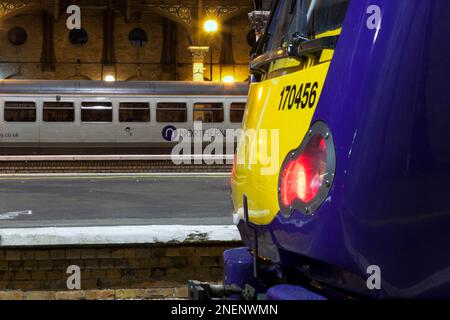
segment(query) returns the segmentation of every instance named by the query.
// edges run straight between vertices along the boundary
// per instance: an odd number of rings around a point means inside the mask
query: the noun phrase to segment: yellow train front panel
[[[244,214],[243,203],[243,196],[247,196],[250,221],[256,224],[263,225],[271,223],[279,211],[278,196],[278,182],[280,170],[283,162],[290,151],[299,147],[302,141],[298,137],[304,137],[308,131],[322,91],[334,50],[324,50],[320,59],[308,59],[302,62],[289,58],[281,59],[271,64],[267,79],[251,85],[242,136],[238,145],[236,161],[232,180],[233,202],[236,214],[242,219]]]

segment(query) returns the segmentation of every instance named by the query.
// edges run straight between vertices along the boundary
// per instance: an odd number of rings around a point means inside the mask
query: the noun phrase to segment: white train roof
[[[227,95],[246,96],[248,92],[249,87],[247,83],[230,83],[208,82],[192,82],[170,81],[154,81],[110,82],[86,80],[0,80],[0,94],[77,94],[100,95],[178,95],[183,96],[206,95]]]

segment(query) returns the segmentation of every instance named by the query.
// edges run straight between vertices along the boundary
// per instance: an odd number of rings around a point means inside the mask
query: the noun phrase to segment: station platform
[[[0,175],[0,298],[25,299],[144,299],[187,298],[187,281],[194,278],[209,282],[221,282],[223,267],[222,254],[224,250],[242,245],[237,228],[233,225],[229,195],[229,173],[173,173],[161,173],[113,174],[107,173],[47,174],[20,174]],[[67,291],[67,268],[71,265],[79,266],[82,273],[82,290],[75,292]]]

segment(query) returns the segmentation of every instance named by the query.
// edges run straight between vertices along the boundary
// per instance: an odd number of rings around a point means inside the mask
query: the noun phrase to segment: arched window
[[[131,30],[129,34],[129,40],[133,47],[141,48],[145,46],[148,40],[148,38],[147,34],[143,29],[139,28],[134,28],[136,29]]]

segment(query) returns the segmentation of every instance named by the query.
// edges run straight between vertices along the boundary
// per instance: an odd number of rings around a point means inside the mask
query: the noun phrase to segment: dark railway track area
[[[186,164],[176,165],[170,160],[102,160],[30,160],[0,161],[0,174],[23,174],[46,173],[102,173],[196,173],[200,173],[231,172],[231,165],[227,164],[216,164],[212,165],[200,164]]]

